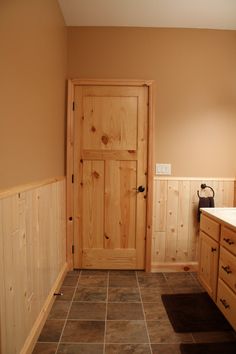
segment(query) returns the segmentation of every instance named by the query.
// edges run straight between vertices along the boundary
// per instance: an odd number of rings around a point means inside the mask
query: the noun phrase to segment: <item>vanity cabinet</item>
[[[219,271],[218,290],[217,301],[217,305],[234,328],[236,328],[236,231],[222,225],[221,230],[220,250]]]
[[[200,281],[208,293],[214,301],[216,301],[217,283],[218,273],[219,251],[219,224],[207,217],[203,215],[201,219],[200,228],[200,235],[199,252],[200,256],[199,263],[199,269],[198,276]]]
[[[229,225],[219,218],[215,217],[215,215],[211,217],[210,212],[201,214],[200,228],[199,251],[199,268],[198,277],[200,282],[208,293],[231,324],[236,331],[236,227]]]

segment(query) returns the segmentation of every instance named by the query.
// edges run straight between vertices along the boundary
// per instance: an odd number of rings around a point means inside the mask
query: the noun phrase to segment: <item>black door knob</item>
[[[141,193],[145,191],[145,187],[141,186],[140,186],[137,188],[137,192],[141,192]]]

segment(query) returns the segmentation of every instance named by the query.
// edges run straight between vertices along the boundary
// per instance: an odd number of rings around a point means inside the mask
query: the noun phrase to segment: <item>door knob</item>
[[[142,185],[140,186],[135,190],[139,193],[141,193],[145,191],[145,186],[144,188]]]

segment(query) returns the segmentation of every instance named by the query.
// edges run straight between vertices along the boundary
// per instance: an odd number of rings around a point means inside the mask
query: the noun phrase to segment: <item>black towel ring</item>
[[[213,197],[214,199],[215,193],[215,192],[213,188],[205,184],[201,184],[201,189],[209,188],[212,192],[213,194],[212,198]],[[199,189],[197,192],[198,197],[200,198]]]

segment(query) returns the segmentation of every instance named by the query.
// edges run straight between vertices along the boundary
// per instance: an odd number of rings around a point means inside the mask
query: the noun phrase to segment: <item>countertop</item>
[[[228,226],[236,229],[236,208],[201,208],[201,210],[203,213],[203,214],[207,215],[212,218],[217,220],[218,222],[222,222]]]

